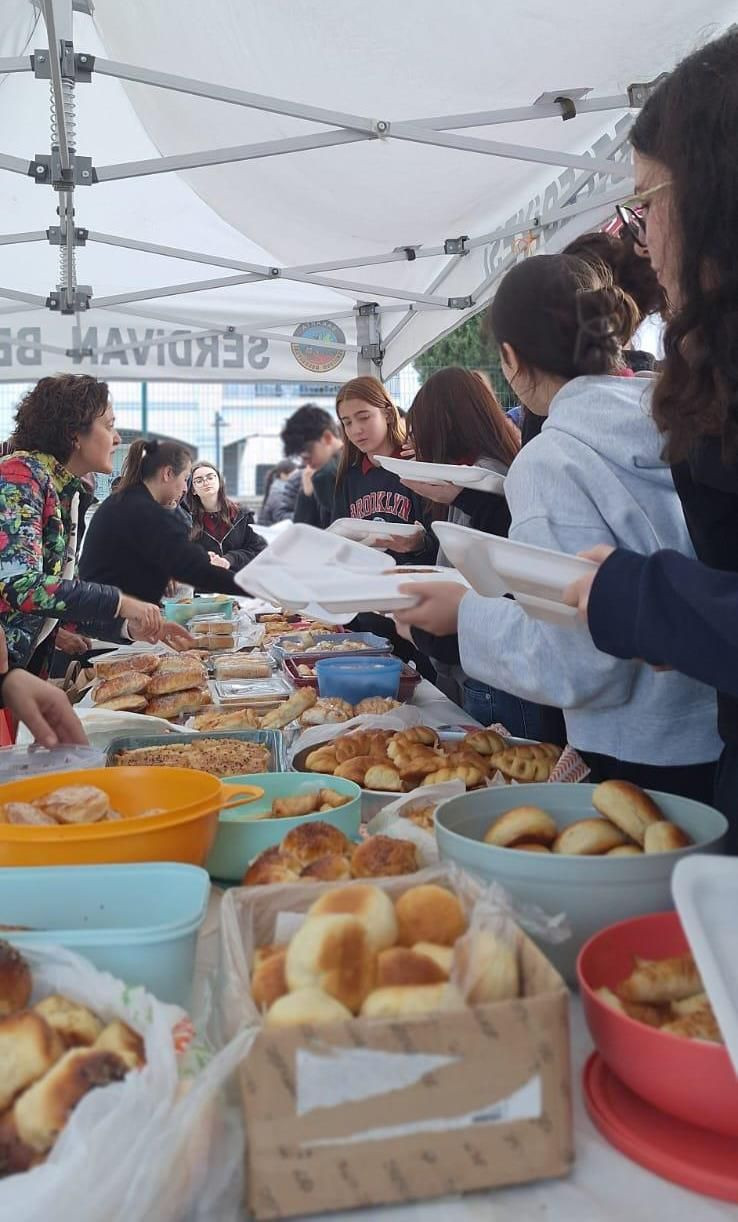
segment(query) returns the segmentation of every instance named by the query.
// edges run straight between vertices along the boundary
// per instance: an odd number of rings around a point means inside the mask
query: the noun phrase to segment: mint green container
[[[191,599],[181,600],[166,598],[162,600],[163,614],[167,621],[185,625],[194,617],[217,615],[229,620],[233,618],[234,600],[227,596],[216,596],[198,595]]]
[[[330,775],[285,773],[264,773],[245,776],[224,778],[224,784],[250,784],[264,789],[264,797],[220,813],[216,840],[204,867],[213,879],[230,882],[240,882],[252,860],[266,849],[280,843],[286,833],[299,824],[321,820],[339,828],[351,840],[358,840],[361,811],[361,790],[354,782]],[[291,818],[266,817],[275,798],[289,797],[320,789],[329,788],[350,797],[350,802],[330,811]]]

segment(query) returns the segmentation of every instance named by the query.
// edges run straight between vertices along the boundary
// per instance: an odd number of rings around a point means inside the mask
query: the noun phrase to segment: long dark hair
[[[631,131],[631,142],[638,153],[664,165],[669,175],[669,201],[677,231],[680,301],[675,304],[664,335],[665,357],[662,374],[654,389],[653,414],[660,429],[667,435],[666,454],[671,461],[683,460],[698,437],[709,435],[721,438],[724,459],[734,461],[738,455],[738,157],[735,150],[738,128],[738,27],[683,59],[646,102]]]
[[[214,471],[218,477],[219,483],[218,494],[215,508],[211,516],[229,526],[233,523],[239,507],[227,497],[225,479],[221,472],[211,462],[198,460],[192,466],[192,479],[198,469],[205,468]],[[188,507],[192,517],[192,527],[190,536],[193,541],[200,539],[204,532],[204,520],[206,511],[201,500],[195,491],[191,480],[187,500]]]
[[[190,464],[192,459],[190,450],[182,444],[172,441],[160,441],[156,439],[138,439],[131,444],[126,457],[121,474],[120,480],[113,494],[118,495],[154,477],[158,471],[171,466],[175,474],[179,474]]]
[[[612,274],[604,264],[590,262],[571,255],[533,255],[511,268],[502,280],[486,316],[485,325],[499,346],[505,341],[512,346],[527,371],[537,371],[569,380],[582,375],[615,374],[623,369],[622,349],[629,341],[638,324],[639,312],[633,300],[613,283]]]
[[[383,412],[387,420],[389,437],[394,447],[399,447],[404,442],[406,435],[405,424],[399,410],[380,381],[372,376],[361,376],[351,380],[342,386],[336,398],[336,411],[345,400],[356,399],[378,408]],[[342,483],[350,466],[358,465],[363,459],[364,455],[348,438],[341,422],[341,431],[344,442],[339,461],[336,478],[337,487]]]
[[[520,449],[520,440],[516,429],[506,416],[490,388],[477,373],[458,367],[449,367],[437,371],[428,378],[416,395],[408,414],[408,423],[418,461],[430,462],[475,462],[481,457],[494,458],[508,467]]]
[[[614,283],[632,298],[639,310],[639,323],[654,313],[663,314],[666,308],[666,296],[648,259],[638,254],[633,237],[629,230],[625,229],[619,237],[602,231],[584,233],[571,241],[564,249],[562,253],[576,256],[589,262],[604,263],[611,271]]]

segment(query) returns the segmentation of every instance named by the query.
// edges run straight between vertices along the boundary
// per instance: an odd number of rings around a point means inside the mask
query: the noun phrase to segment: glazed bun
[[[625,844],[626,838],[622,831],[607,819],[597,818],[586,818],[574,822],[564,829],[554,842],[553,847],[554,853],[573,855],[604,855],[612,849]]]
[[[597,785],[592,795],[592,804],[596,810],[623,831],[628,838],[643,846],[646,828],[664,819],[663,814],[654,801],[637,786],[629,782],[618,780],[608,780]]]
[[[390,1018],[409,1017],[438,1012],[451,1012],[465,1009],[464,999],[456,987],[448,982],[435,984],[386,987],[375,990],[366,999],[361,1010],[361,1016],[371,1018]]]
[[[445,888],[434,884],[425,884],[411,888],[396,900],[395,907],[399,930],[399,945],[411,947],[422,940],[446,946],[451,946],[466,931],[467,923],[463,908],[458,898]]]
[[[26,1007],[30,998],[32,987],[31,973],[28,964],[21,954],[7,941],[0,939],[0,1019]]]
[[[302,869],[300,875],[300,880],[323,882],[348,881],[351,877],[351,869],[348,857],[335,853],[330,853],[313,861]]]
[[[678,827],[671,823],[664,820],[649,825],[645,830],[644,841],[644,853],[672,852],[689,846],[692,842],[689,836]]]
[[[379,834],[369,837],[358,844],[353,850],[351,862],[352,873],[355,878],[374,878],[403,875],[416,872],[418,868],[418,864],[415,845],[409,841]]]
[[[519,994],[520,984],[517,954],[513,948],[492,932],[487,930],[477,930],[471,932],[456,945],[454,953],[454,977],[469,1004],[475,1005],[516,998]]]
[[[251,980],[251,990],[254,1003],[259,1008],[270,1008],[276,1000],[288,992],[285,970],[286,956],[287,952],[285,948],[265,959],[259,966],[255,967]]]
[[[449,978],[434,959],[415,950],[403,947],[391,947],[380,952],[377,964],[377,986],[380,988],[392,986],[429,985],[442,983]]]
[[[271,846],[260,854],[249,866],[241,883],[246,886],[296,882],[300,876],[300,863],[295,859],[282,852],[279,846]]]
[[[347,855],[351,850],[352,844],[340,829],[323,820],[318,820],[295,825],[284,837],[281,844],[282,853],[297,860],[303,867],[329,854]]]
[[[41,1016],[31,1011],[23,1011],[0,1021],[0,1113],[11,1105],[14,1098],[47,1072],[64,1053],[64,1045],[59,1036],[45,1021]]]
[[[343,914],[329,914],[310,916],[291,939],[286,958],[286,979],[290,991],[306,988],[318,988],[332,996],[353,1013],[358,1012],[364,999],[373,987],[376,973],[376,953],[372,948],[365,926],[357,917]]]
[[[398,928],[394,907],[388,895],[379,888],[370,884],[356,883],[336,890],[327,891],[315,901],[308,911],[308,918],[323,915],[349,915],[359,920],[364,927],[370,948],[374,951],[381,951],[394,945],[397,940]]]
[[[306,987],[286,994],[276,1000],[267,1013],[265,1019],[265,1025],[269,1027],[285,1027],[301,1025],[314,1025],[344,1021],[353,1017],[351,1011],[333,997],[316,987]]]
[[[95,1043],[103,1030],[103,1024],[97,1016],[86,1007],[60,995],[50,995],[37,1004],[34,1009],[59,1035],[66,1047],[89,1046]]]
[[[485,843],[501,847],[516,847],[516,842],[522,841],[539,843],[548,846],[553,843],[558,835],[558,828],[552,817],[546,811],[534,806],[520,806],[507,811],[492,823],[483,837]]]
[[[90,1090],[123,1079],[127,1071],[126,1065],[116,1054],[91,1048],[69,1050],[39,1081],[24,1092],[15,1104],[13,1116],[20,1139],[40,1154],[49,1150],[66,1124],[75,1106]]]

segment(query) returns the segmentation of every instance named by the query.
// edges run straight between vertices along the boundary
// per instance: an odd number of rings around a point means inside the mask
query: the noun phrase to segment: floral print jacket
[[[82,487],[80,481],[52,456],[42,453],[17,451],[0,460],[0,625],[5,629],[11,665],[25,666],[30,660],[47,618],[110,629],[118,608],[119,591],[111,586],[63,579],[73,497]],[[111,636],[116,639],[120,631],[113,627]],[[51,633],[49,648],[54,644]]]

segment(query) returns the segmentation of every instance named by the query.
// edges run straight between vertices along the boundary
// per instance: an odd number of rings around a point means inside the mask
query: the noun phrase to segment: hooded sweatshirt
[[[693,556],[686,525],[668,467],[660,459],[662,443],[650,414],[650,387],[641,380],[615,377],[579,377],[567,383],[555,397],[540,435],[523,448],[511,467],[504,486],[511,513],[510,539],[573,554],[603,542],[647,555],[665,547]],[[638,660],[617,660],[597,650],[585,625],[563,628],[533,618],[510,599],[489,600],[470,592],[461,603],[458,626],[462,667],[469,675],[524,698],[563,708],[570,743],[581,750],[608,755],[627,762],[669,766],[702,763],[716,759],[720,752],[714,691],[678,673],[660,673]]]

